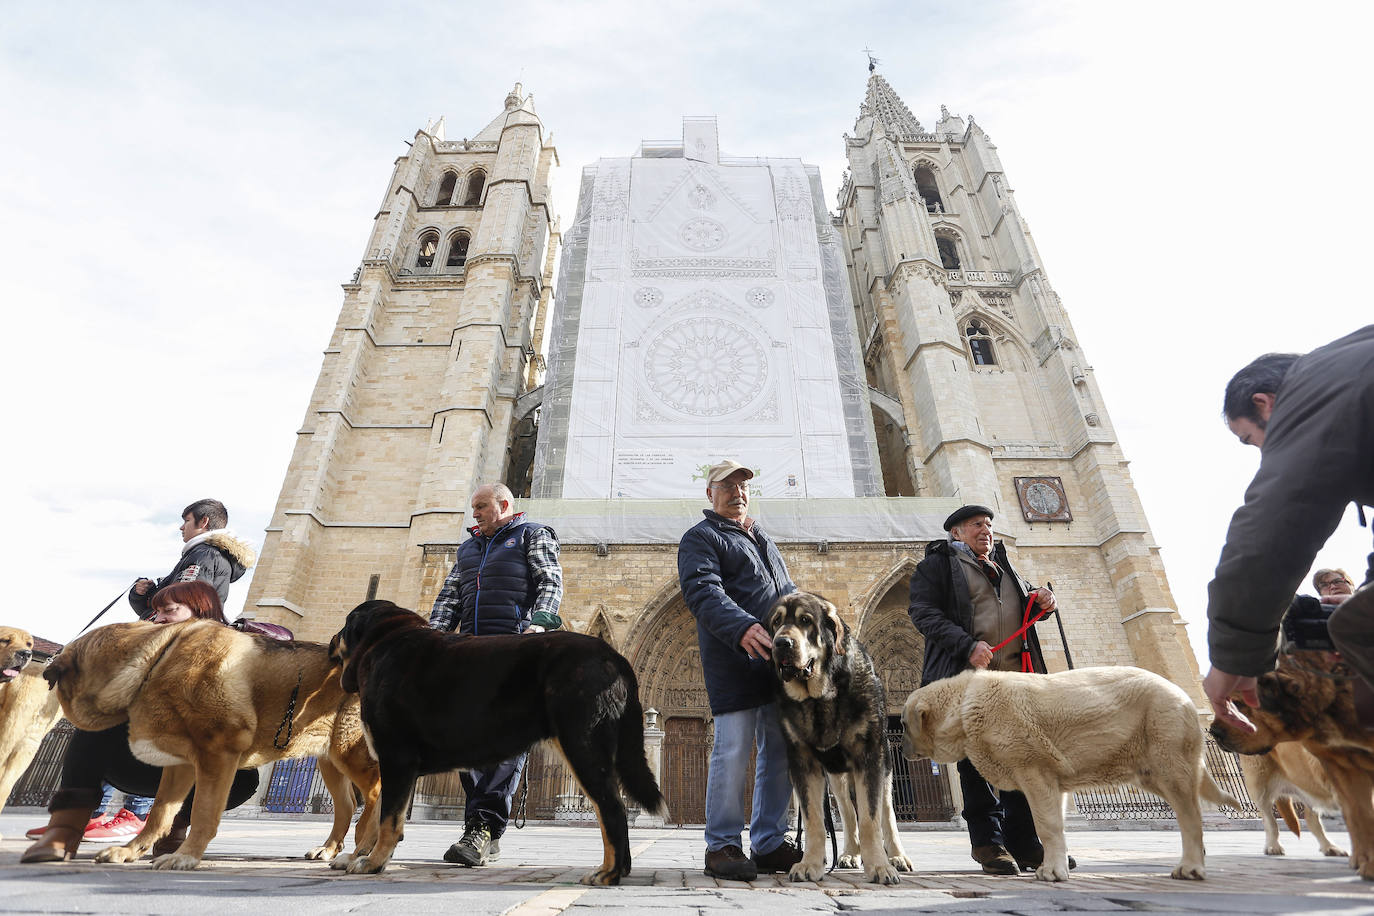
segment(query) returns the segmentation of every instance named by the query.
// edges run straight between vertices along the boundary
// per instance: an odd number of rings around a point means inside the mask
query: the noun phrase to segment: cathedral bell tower
[[[943,106],[933,130],[925,129],[882,76],[872,72],[853,135],[844,135],[849,171],[841,188],[836,226],[844,237],[887,495],[948,497],[993,508],[999,535],[1009,539],[1037,581],[1051,580],[1060,591],[1070,643],[1095,645],[1094,663],[1140,664],[1196,691],[1198,673],[1159,555],[1092,370],[1046,272],[994,145],[972,116],[953,115]]]
[[[474,136],[448,141],[442,118],[417,133],[406,154],[397,159],[361,263],[344,290],[344,301],[294,451],[245,606],[247,613],[290,626],[300,639],[327,640],[353,605],[375,596],[415,607],[427,580],[445,573],[467,517],[469,495],[482,482],[505,479],[518,494],[526,489],[533,453],[526,395],[543,380],[538,355],[557,242],[556,222],[549,209],[549,180],[558,157],[532,102],[517,83],[497,116]]]

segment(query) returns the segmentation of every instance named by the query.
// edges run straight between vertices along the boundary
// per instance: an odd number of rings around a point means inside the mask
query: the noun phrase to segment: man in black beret
[[[909,615],[926,642],[921,686],[971,668],[1046,673],[1041,650],[1033,626],[998,649],[993,649],[1022,628],[1025,608],[1031,595],[1044,613],[1055,611],[1055,598],[1048,588],[1033,589],[1009,564],[1003,544],[993,540],[993,512],[983,505],[964,505],[943,522],[949,539],[931,542],[911,578]],[[1043,852],[1027,801],[1020,792],[1002,791],[1000,798],[968,759],[957,763],[964,803],[962,814],[969,831],[973,857],[988,875],[1016,875],[1019,869],[1033,870],[1043,862]]]

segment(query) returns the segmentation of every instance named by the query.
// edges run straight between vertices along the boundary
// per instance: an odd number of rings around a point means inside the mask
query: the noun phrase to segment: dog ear
[[[51,659],[45,669],[42,676],[47,683],[49,690],[56,688],[60,679],[74,667],[69,655],[60,653]]]
[[[849,629],[847,625],[841,618],[835,605],[828,601],[824,601],[825,609],[825,619],[830,626],[834,635],[835,650],[837,655],[845,655],[845,643],[849,634]]]

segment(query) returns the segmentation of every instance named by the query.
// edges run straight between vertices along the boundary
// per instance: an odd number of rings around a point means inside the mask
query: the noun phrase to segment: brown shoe
[[[980,846],[973,846],[971,850],[972,858],[981,865],[984,873],[991,875],[1018,875],[1019,871],[1016,861],[1006,849],[1000,843]]]
[[[800,862],[803,856],[803,851],[785,836],[780,845],[770,852],[761,854],[751,850],[750,858],[756,867],[758,873],[784,873],[790,871],[791,867]]]
[[[746,857],[739,846],[729,845],[718,850],[706,852],[704,873],[708,876],[730,880],[751,881],[756,879],[758,870],[753,861]]]
[[[170,829],[168,833],[156,841],[151,850],[152,858],[176,852],[185,840],[190,821],[190,815],[180,810],[174,818]]]
[[[83,838],[85,829],[100,799],[100,791],[94,790],[66,789],[54,794],[50,808],[50,819],[46,829],[40,838],[21,855],[20,862],[24,864],[67,861],[73,858]]]

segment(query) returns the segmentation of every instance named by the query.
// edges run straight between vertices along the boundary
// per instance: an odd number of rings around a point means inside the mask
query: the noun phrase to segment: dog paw
[[[321,846],[315,847],[305,853],[304,858],[311,860],[331,860],[335,858],[339,851],[340,847],[332,844],[326,844]]]
[[[609,886],[618,885],[620,881],[620,875],[614,868],[607,870],[598,869],[589,873],[579,880],[582,885],[596,886]]]
[[[331,869],[346,870],[351,863],[356,857],[350,853],[342,853],[330,860],[328,864]]]
[[[160,870],[193,870],[197,868],[201,861],[198,857],[177,852],[163,855],[152,860],[151,867]]]
[[[855,853],[845,853],[840,855],[837,864],[837,868],[856,869],[861,867],[861,858],[859,854]]]
[[[900,872],[905,872],[909,873],[914,871],[914,866],[911,860],[905,855],[889,857],[889,864]]]
[[[811,863],[804,861],[793,865],[789,872],[789,879],[794,882],[819,882],[824,876],[825,872],[824,863]]]
[[[1182,863],[1171,871],[1171,878],[1182,880],[1205,880],[1206,876],[1206,871],[1204,866],[1199,864],[1192,864]]]
[[[900,883],[901,879],[895,867],[889,863],[885,862],[865,872],[866,878],[871,883],[887,885],[895,885]]]
[[[1277,843],[1266,845],[1263,853],[1268,856],[1278,856],[1285,855],[1286,853],[1283,847]]]
[[[1069,871],[1066,859],[1063,863],[1055,865],[1044,863],[1036,869],[1035,875],[1038,880],[1048,882],[1066,881],[1069,876]]]
[[[110,847],[102,850],[95,855],[95,861],[101,863],[124,863],[134,861],[141,857],[143,850],[135,849],[127,845]]]
[[[1332,846],[1328,846],[1326,849],[1322,850],[1323,855],[1330,857],[1348,857],[1348,852],[1338,847]]]
[[[376,874],[381,872],[385,867],[386,861],[373,862],[370,856],[362,856],[354,859],[348,863],[346,869],[348,874]]]

